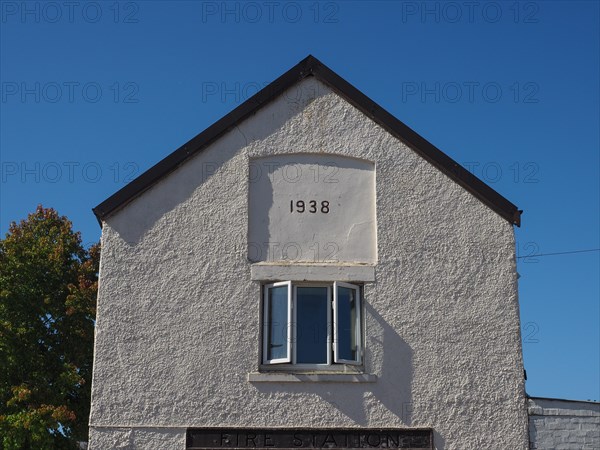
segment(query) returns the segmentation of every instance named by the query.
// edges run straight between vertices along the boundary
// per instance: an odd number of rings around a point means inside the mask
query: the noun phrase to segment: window
[[[263,306],[263,364],[291,364],[299,368],[310,368],[331,366],[335,364],[362,364],[361,301],[359,286],[341,282],[327,283],[296,283],[286,281],[264,285]]]

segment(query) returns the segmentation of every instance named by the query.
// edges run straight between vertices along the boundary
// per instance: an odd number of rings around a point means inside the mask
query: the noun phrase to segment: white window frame
[[[269,284],[264,286],[263,311],[263,364],[269,365],[274,364],[290,363],[292,354],[292,328],[292,285],[291,281],[286,281]],[[267,327],[269,327],[271,322],[270,318],[268,304],[269,306],[269,289],[282,286],[287,286],[288,292],[288,297],[287,301],[288,305],[287,326],[287,357],[268,360],[268,342],[267,335],[268,337]]]
[[[334,362],[339,363],[355,365],[360,365],[362,360],[362,352],[361,325],[362,321],[360,288],[356,285],[337,281],[333,283],[333,310],[334,314],[333,318],[334,332],[333,330],[334,344],[333,354],[334,356]],[[354,291],[356,300],[355,332],[356,350],[357,360],[347,360],[338,357],[339,353],[339,343],[338,339],[339,335],[339,326],[338,313],[339,309],[338,298],[338,287],[348,288]]]
[[[341,282],[300,282],[284,281],[263,285],[263,307],[262,364],[270,368],[302,370],[336,370],[341,368],[345,365],[360,366],[363,362],[363,336],[361,287],[359,285]],[[327,287],[327,297],[330,302],[327,318],[327,363],[317,364],[298,364],[296,356],[297,328],[297,287]],[[288,286],[288,335],[287,358],[267,360],[268,350],[268,337],[267,328],[270,318],[268,314],[269,289],[277,286]],[[357,360],[347,360],[337,357],[339,351],[336,337],[338,332],[337,315],[338,308],[337,301],[337,287],[343,287],[353,289],[357,299],[355,324],[357,348]]]
[[[331,366],[332,362],[331,348],[332,348],[331,324],[332,318],[332,309],[330,304],[327,310],[327,338],[326,345],[328,350],[327,355],[327,362],[322,364],[314,363],[316,364],[297,364],[297,346],[293,344],[292,360],[291,364],[295,367],[304,367],[309,368],[318,367],[326,367]],[[332,298],[331,288],[332,290],[331,283],[311,283],[293,283],[293,301],[292,305],[293,313],[293,343],[297,343],[297,287],[327,287],[327,297],[328,301]]]

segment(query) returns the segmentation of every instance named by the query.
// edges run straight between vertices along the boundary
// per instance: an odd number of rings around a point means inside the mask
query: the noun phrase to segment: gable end
[[[521,211],[511,202],[467,170],[424,138],[312,56],[309,56],[253,96],[125,186],[93,209],[94,213],[101,225],[103,219],[124,206],[220,137],[246,118],[251,115],[294,85],[309,76],[314,76],[384,129],[403,142],[414,151],[511,223],[520,227]]]

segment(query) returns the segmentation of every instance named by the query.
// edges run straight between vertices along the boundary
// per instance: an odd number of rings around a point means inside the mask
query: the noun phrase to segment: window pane
[[[267,360],[287,358],[288,326],[288,286],[271,287],[268,291],[268,318],[269,322],[267,325]]]
[[[357,311],[356,290],[344,287],[338,287],[337,292],[338,310],[337,314],[338,326],[338,352],[337,359],[357,361],[357,350],[356,315]]]
[[[296,362],[300,364],[307,363],[318,364],[326,364],[328,359],[328,314],[330,306],[329,300],[327,294],[329,290],[325,287],[297,287],[296,336]]]

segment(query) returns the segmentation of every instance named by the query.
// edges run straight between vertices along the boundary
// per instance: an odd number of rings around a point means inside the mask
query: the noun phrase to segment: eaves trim
[[[414,151],[511,223],[520,227],[521,211],[512,203],[394,116],[334,72],[313,56],[309,56],[295,66],[185,144],[146,171],[93,209],[94,213],[101,224],[104,219],[150,188],[159,181],[212,143],[247,117],[253,114],[288,89],[308,76],[314,76],[394,136],[401,140]]]

